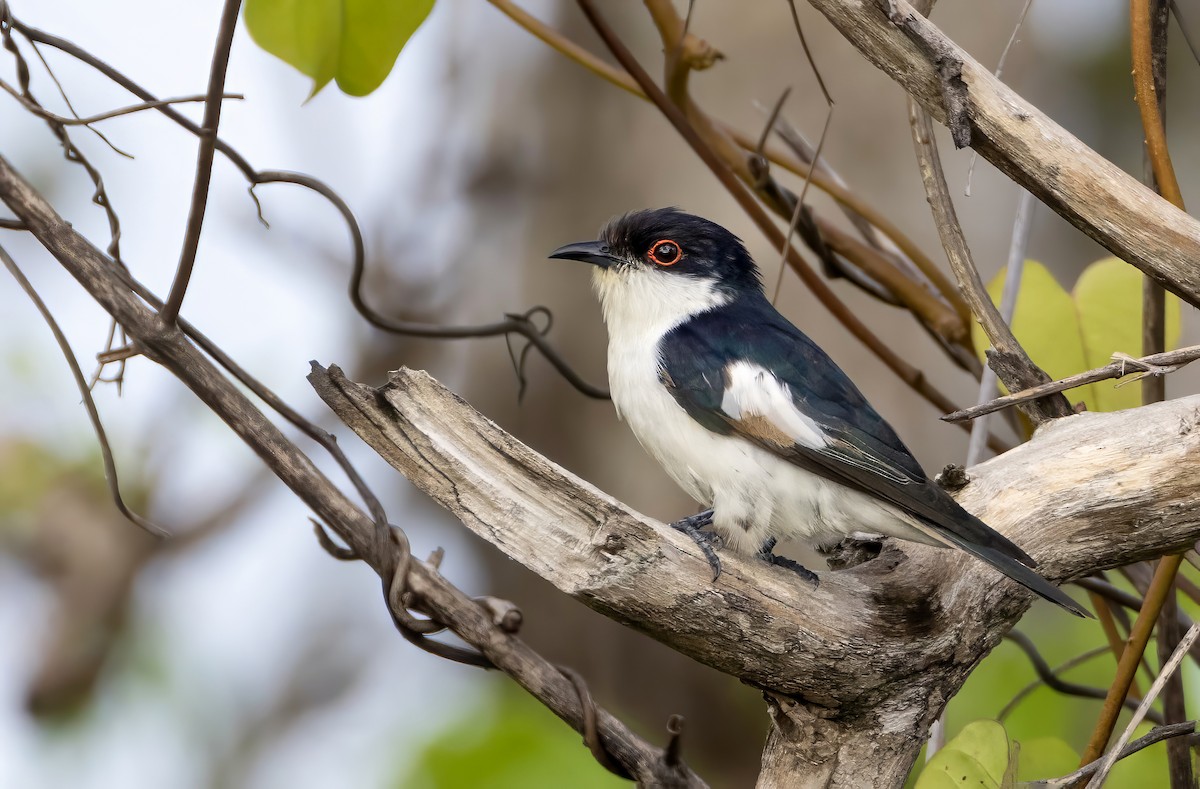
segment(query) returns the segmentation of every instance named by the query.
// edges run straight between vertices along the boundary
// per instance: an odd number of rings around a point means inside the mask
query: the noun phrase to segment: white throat
[[[711,282],[649,269],[634,268],[621,270],[599,269],[594,273],[593,282],[599,296],[609,336],[608,363],[610,390],[618,416],[629,419],[635,433],[645,443],[643,432],[666,415],[684,414],[659,381],[660,358],[659,344],[664,335],[687,319],[728,302],[730,296],[721,292]]]
[[[593,284],[598,294],[610,339],[610,356],[613,343],[656,346],[663,335],[687,319],[728,302],[730,297],[718,290],[712,282],[640,267],[620,269],[597,269],[593,275]]]

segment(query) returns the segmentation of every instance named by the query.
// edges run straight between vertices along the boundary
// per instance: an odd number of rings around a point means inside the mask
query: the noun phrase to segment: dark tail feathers
[[[1005,575],[1021,584],[1043,598],[1065,609],[1074,615],[1086,618],[1094,618],[1092,614],[1080,606],[1066,594],[1029,567],[991,547],[980,546],[946,530],[939,528],[939,534],[970,554],[990,565]]]

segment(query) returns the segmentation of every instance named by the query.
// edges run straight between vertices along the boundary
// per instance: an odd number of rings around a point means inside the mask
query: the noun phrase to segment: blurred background
[[[157,544],[121,519],[107,497],[95,442],[68,370],[47,329],[11,278],[0,282],[0,787],[502,787],[615,785],[567,728],[505,679],[421,654],[395,635],[368,569],[330,560],[313,539],[305,510],[177,380],[142,358],[130,361],[122,393],[102,384],[95,391],[130,502],[179,537]],[[303,171],[325,180],[355,209],[368,237],[369,299],[386,316],[441,323],[481,323],[543,303],[556,315],[551,340],[588,380],[604,384],[604,330],[583,267],[544,259],[559,244],[590,238],[610,216],[638,207],[678,205],[738,231],[774,282],[779,259],[656,110],[562,59],[481,0],[440,0],[379,91],[357,100],[330,87],[307,102],[310,81],[258,48],[239,26],[226,88],[247,98],[225,104],[220,135],[259,168]],[[269,229],[259,223],[241,176],[218,155],[200,255],[183,314],[302,413],[335,428],[304,379],[310,359],[342,365],[354,379],[379,384],[399,365],[425,368],[522,440],[641,511],[668,521],[695,510],[602,402],[583,398],[534,354],[522,403],[503,339],[419,342],[370,329],[345,298],[351,250],[340,217],[317,197],[281,184],[258,189]],[[421,555],[445,547],[444,574],[469,593],[508,597],[525,610],[524,636],[550,660],[579,670],[599,702],[659,743],[671,712],[687,717],[684,756],[717,787],[751,785],[768,722],[757,692],[586,610],[469,534],[348,434],[343,443]],[[1140,177],[1141,133],[1129,77],[1126,5],[1116,0],[1037,0],[1005,67],[1004,80],[1103,155]],[[803,3],[799,11],[836,108],[824,156],[858,193],[943,261],[913,157],[903,93]],[[76,42],[162,97],[204,92],[220,2],[14,0],[11,11],[25,22]],[[127,160],[81,128],[72,137],[100,169],[122,224],[122,256],[141,280],[165,294],[178,258],[194,171],[196,140],[157,114],[141,113],[101,124]],[[785,116],[815,140],[827,113],[782,3],[729,4],[699,1],[691,27],[728,57],[690,83],[706,111],[756,136],[779,92],[793,86]],[[929,469],[964,460],[966,437],[896,379],[786,274],[778,304],[851,375]],[[83,170],[66,162],[46,125],[4,98],[0,151],[101,247],[109,235]],[[107,317],[39,246],[19,232],[0,237],[62,322],[86,372],[105,341]],[[985,280],[1005,262],[1018,191],[983,160],[957,207]],[[947,361],[911,317],[836,281],[838,294],[960,404],[974,401],[978,384]],[[1185,197],[1196,194],[1200,147],[1197,66],[1172,26],[1168,130]],[[970,720],[993,717],[1035,674],[1025,655],[1006,641],[990,655],[948,709],[950,735]],[[945,3],[934,20],[982,63],[995,65],[1024,2]],[[1037,689],[1006,720],[1014,737],[1061,736],[1079,750],[1100,704]],[[1030,250],[1069,289],[1084,266],[1107,253],[1045,209],[1038,208]],[[1105,642],[1100,628],[1036,604],[1022,624],[1053,665]],[[55,50],[45,55],[81,115],[133,103],[129,94]],[[652,73],[659,73],[662,49],[644,7],[628,0],[604,8]],[[603,51],[573,3],[530,0],[524,6],[597,53]],[[1164,774],[1161,744],[1119,766],[1113,786]],[[951,187],[961,196],[970,157],[940,136]],[[1115,664],[1107,652],[1067,676],[1106,687]],[[66,109],[33,57],[35,93],[56,112]],[[1196,377],[1170,377],[1168,396],[1195,391]],[[1185,308],[1183,344],[1196,342],[1196,319]],[[0,77],[15,85],[11,58],[2,57]],[[808,197],[829,217],[837,212],[813,190]]]

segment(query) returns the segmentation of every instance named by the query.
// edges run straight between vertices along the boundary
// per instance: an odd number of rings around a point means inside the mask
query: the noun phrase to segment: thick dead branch
[[[1193,264],[1200,256],[1200,224],[1151,191],[1077,139],[995,77],[904,0],[809,0],[859,51],[950,128],[957,144],[970,146],[1063,217],[1111,251],[1193,305],[1200,306],[1200,269]]]
[[[722,578],[713,586],[707,564],[690,539],[638,514],[521,444],[421,371],[400,370],[379,390],[352,382],[333,369],[309,377],[323,398],[353,430],[402,473],[489,542],[592,608],[647,633],[694,658],[789,700],[777,709],[789,723],[772,733],[766,767],[804,762],[812,769],[789,785],[855,786],[868,771],[884,785],[901,783],[933,719],[973,668],[1030,605],[1024,590],[962,554],[909,544],[888,546],[878,558],[849,570],[824,573],[815,591],[785,571],[726,553]],[[1200,430],[1196,430],[1200,396],[1131,411],[1066,417],[1044,427],[1031,442],[972,470],[972,481],[960,494],[961,503],[1029,550],[1046,576],[1061,581],[1188,546],[1200,535],[1200,515],[1190,505],[1200,464]]]

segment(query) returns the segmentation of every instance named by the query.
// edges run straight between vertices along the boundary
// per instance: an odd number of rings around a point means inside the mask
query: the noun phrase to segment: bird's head
[[[762,292],[757,268],[741,241],[734,235],[716,223],[672,208],[633,211],[610,222],[602,231],[598,240],[570,244],[551,252],[551,258],[581,261],[595,265],[595,280],[606,307],[613,298],[642,301],[647,298],[684,299],[710,294],[726,301],[748,292]]]

